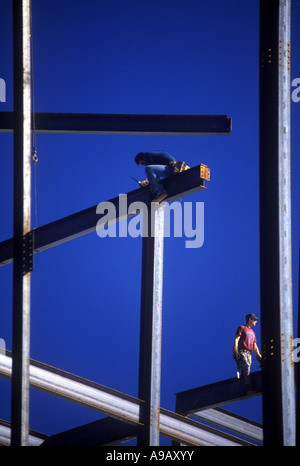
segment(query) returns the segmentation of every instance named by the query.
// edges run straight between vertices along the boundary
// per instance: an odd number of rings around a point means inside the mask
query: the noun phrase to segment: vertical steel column
[[[144,213],[144,222],[147,222],[146,228],[148,233],[143,239],[142,262],[141,316],[140,323],[140,349],[139,372],[139,399],[143,400],[140,410],[140,422],[144,425],[138,437],[138,445],[155,446],[159,445],[160,388],[161,384],[161,346],[162,324],[162,301],[163,279],[163,257],[164,235],[164,206],[157,203],[151,203],[151,208],[146,219]]]
[[[260,5],[260,248],[262,347],[264,360],[262,389],[263,403],[264,445],[295,445],[295,410],[294,371],[292,357],[292,347],[293,336],[291,257],[291,219],[290,196],[290,0],[261,0]]]
[[[283,439],[284,445],[295,446],[295,431],[296,427],[295,412],[294,364],[292,359],[293,347],[293,320],[292,287],[291,218],[291,178],[290,174],[291,156],[291,122],[290,112],[291,92],[290,88],[291,46],[291,0],[281,0],[279,11],[279,216],[280,232],[279,236],[280,270],[280,292],[281,326],[282,382],[283,424]]]
[[[11,436],[11,444],[17,446],[28,445],[29,417],[29,356],[30,334],[30,284],[31,240],[30,236],[31,218],[31,89],[30,32],[31,4],[30,0],[14,0],[13,5],[14,70],[14,116],[15,120],[14,133],[14,253],[13,276],[13,358],[12,381],[11,420],[12,431]]]

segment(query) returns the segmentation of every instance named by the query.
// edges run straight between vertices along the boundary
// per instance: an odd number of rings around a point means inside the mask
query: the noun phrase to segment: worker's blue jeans
[[[147,177],[151,186],[153,190],[156,194],[160,194],[163,190],[163,186],[160,182],[160,178],[164,178],[169,176],[172,175],[173,171],[172,167],[171,167],[167,165],[148,165],[145,170]]]

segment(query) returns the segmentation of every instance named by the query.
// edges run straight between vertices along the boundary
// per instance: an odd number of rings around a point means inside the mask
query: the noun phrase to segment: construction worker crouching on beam
[[[189,169],[189,167],[183,162],[177,161],[169,152],[158,150],[147,152],[139,152],[135,157],[136,164],[146,166],[145,172],[146,170],[147,179],[139,183],[141,186],[145,186],[149,184],[153,192],[155,202],[160,202],[168,196],[168,194],[164,189],[160,181],[161,178],[165,178],[179,172]]]

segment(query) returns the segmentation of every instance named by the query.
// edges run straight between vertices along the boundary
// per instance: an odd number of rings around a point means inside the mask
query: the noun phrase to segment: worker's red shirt
[[[238,349],[246,349],[252,351],[253,351],[254,344],[256,343],[256,337],[254,331],[250,328],[246,326],[239,326],[236,332],[236,337],[240,335],[240,339],[238,345]]]

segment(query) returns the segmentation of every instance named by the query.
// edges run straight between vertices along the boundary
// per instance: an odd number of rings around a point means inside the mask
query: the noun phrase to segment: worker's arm
[[[260,361],[262,360],[262,356],[261,355],[258,347],[256,343],[254,343],[253,350],[256,356],[256,358],[259,362]]]
[[[238,345],[240,338],[240,336],[236,336],[234,340],[234,342],[233,351],[237,358],[239,358]]]

